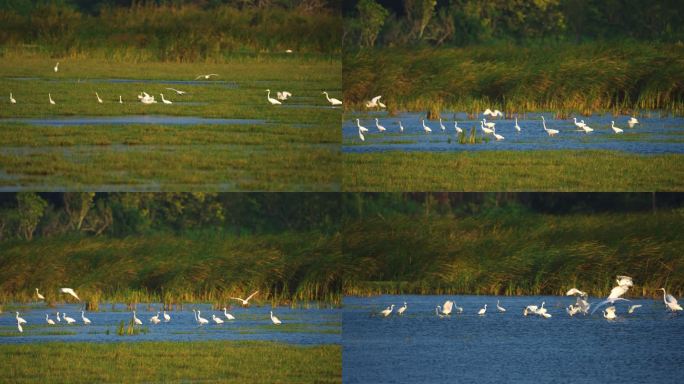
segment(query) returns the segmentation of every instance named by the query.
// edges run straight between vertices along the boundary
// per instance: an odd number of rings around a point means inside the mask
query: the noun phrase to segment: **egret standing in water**
[[[47,324],[51,325],[55,325],[55,322],[51,319],[49,317],[47,313],[46,316],[46,320]]]
[[[385,317],[387,317],[392,313],[394,306],[394,304],[392,304],[392,305],[388,307],[384,310],[383,310],[379,313]]]
[[[483,308],[482,308],[478,311],[478,315],[483,316],[486,314],[487,308],[487,304],[485,304]]]
[[[424,118],[422,121],[423,128],[425,133],[428,134],[433,131],[425,124]]]
[[[278,317],[274,316],[272,311],[270,311],[270,316],[271,320],[274,325],[278,325],[282,324],[281,320]]]
[[[272,105],[281,105],[282,103],[276,99],[270,97],[270,89],[267,89],[267,98],[268,102]]]
[[[515,128],[517,132],[521,132],[521,128],[518,124],[518,120],[516,116],[515,121],[515,125],[514,129]]]
[[[403,133],[404,129],[404,128],[401,121],[398,121],[399,126],[400,128],[400,132]]]
[[[445,130],[446,132],[446,128],[442,122],[441,116],[439,119],[439,123],[440,127],[444,133]]]
[[[38,288],[35,288],[36,295],[39,300],[44,300],[45,298],[41,293],[40,295]]]
[[[170,315],[164,310],[163,313],[164,322],[169,322],[171,319]]]
[[[454,121],[454,127],[456,131],[457,134],[463,133],[463,131],[459,126],[458,128],[457,121]]]
[[[681,306],[680,304],[679,306],[677,299],[673,296],[671,294],[667,294],[665,289],[663,288],[658,289],[663,291],[663,301],[670,311],[674,312],[683,310]]]
[[[82,311],[82,320],[85,325],[90,325],[91,323],[91,322],[88,318],[84,316],[84,311]]]
[[[403,315],[407,308],[407,304],[405,301],[404,304],[402,307],[398,308],[397,313],[399,315]]]
[[[383,126],[379,124],[379,120],[376,118],[375,117],[376,126],[379,132],[383,132],[386,131],[386,128]]]
[[[543,124],[543,128],[548,135],[548,136],[552,137],[558,134],[559,132],[558,130],[552,129],[547,129],[546,125],[545,124],[545,120],[544,116],[541,116]]]
[[[150,322],[154,324],[158,324],[162,321],[159,318],[159,316],[160,312],[157,312],[157,314],[149,319],[149,323]]]
[[[328,102],[333,106],[335,106],[342,105],[342,101],[339,100],[335,98],[330,98],[327,92],[325,91],[324,91],[321,93],[325,95]]]
[[[161,99],[164,104],[172,104],[172,101],[165,99],[163,94],[160,93]]]
[[[205,318],[201,317],[201,311],[199,310],[197,310],[197,319],[200,324],[201,325],[208,324],[208,320]]]
[[[231,314],[227,312],[227,308],[225,307],[223,308],[224,316],[225,316],[227,320],[235,320],[235,317]]]
[[[133,311],[133,316],[134,324],[141,325],[142,325],[142,321],[138,318],[137,319],[136,312],[137,311]]]
[[[68,323],[66,324],[71,324],[76,322],[76,320],[70,317],[63,313],[63,319]]]
[[[23,324],[27,323],[26,320],[19,316],[19,312],[17,310],[15,317],[18,323],[19,324]]]
[[[499,300],[497,300],[497,304],[496,306],[498,311],[501,312],[506,312],[506,309],[505,308],[500,306]]]
[[[615,134],[618,134],[623,133],[623,130],[619,128],[614,125],[614,121],[611,121],[611,127]]]
[[[214,314],[212,314],[212,319],[215,323],[219,325],[224,323],[225,322]]]

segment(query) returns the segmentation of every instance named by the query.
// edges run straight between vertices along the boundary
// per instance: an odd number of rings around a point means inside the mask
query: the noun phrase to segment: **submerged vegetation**
[[[0,377],[3,382],[17,382],[38,381],[46,383],[138,382],[217,381],[229,383],[259,382],[284,383],[340,383],[342,367],[340,345],[300,346],[269,342],[250,342],[208,341],[204,342],[69,343],[43,343],[4,345],[0,346],[0,356],[7,364]]]
[[[345,196],[354,214],[346,216],[343,251],[349,264],[357,266],[352,273],[345,276],[344,294],[350,295],[401,294],[471,294],[516,295],[562,294],[571,287],[577,287],[597,296],[606,296],[614,284],[615,275],[625,274],[633,277],[636,284],[630,295],[656,297],[664,286],[677,297],[684,293],[684,242],[679,234],[684,218],[681,203],[655,211],[649,211],[649,194],[601,194],[589,195],[567,194],[438,194],[353,194]]]

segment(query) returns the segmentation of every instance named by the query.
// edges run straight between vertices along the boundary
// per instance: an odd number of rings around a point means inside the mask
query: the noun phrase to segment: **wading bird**
[[[157,312],[157,314],[149,319],[149,322],[154,324],[158,324],[162,321],[159,318],[159,316],[160,312]]]
[[[439,309],[438,314],[445,316],[449,316],[451,313],[453,309],[454,303],[453,301],[447,300],[443,305],[442,307],[438,306],[437,305],[438,311]]]
[[[494,129],[496,124],[497,123],[491,122],[487,122],[486,119],[483,119],[482,121],[484,125],[485,126],[490,129]]]
[[[499,300],[497,300],[497,304],[496,306],[498,311],[501,312],[506,312],[506,309],[505,308],[500,306]]]
[[[282,103],[276,99],[270,97],[270,89],[267,89],[267,98],[268,102],[272,105],[281,105]]]
[[[170,315],[164,310],[163,313],[164,322],[169,322],[171,319]]]
[[[119,99],[119,103],[122,104],[123,104],[122,97],[120,94]]]
[[[543,124],[543,128],[550,137],[552,137],[558,134],[559,132],[558,130],[552,129],[547,129],[544,116],[541,116]]]
[[[19,312],[16,312],[16,316],[15,317],[18,323],[19,324],[23,324],[27,323],[26,320],[19,316]]]
[[[35,288],[36,295],[39,300],[44,300],[45,298],[41,293],[40,295],[38,288]]]
[[[64,294],[68,294],[72,296],[78,300],[79,302],[80,300],[75,291],[71,288],[62,288],[61,287],[60,292]]]
[[[612,289],[607,299],[601,302],[594,307],[592,314],[596,312],[596,310],[607,303],[614,304],[615,301],[630,301],[626,299],[620,297],[624,295],[633,284],[632,278],[628,276],[617,276],[616,281],[618,285]]]
[[[289,92],[287,91],[283,91],[281,92],[277,92],[277,99],[282,101],[286,100],[293,95]]]
[[[23,329],[21,325],[21,323],[17,323],[17,327],[19,332],[22,333],[23,333]]]
[[[56,104],[54,100],[51,98],[51,94],[49,92],[49,102],[51,105],[55,105]]]
[[[241,302],[243,307],[245,307],[249,306],[249,300],[253,298],[259,291],[258,290],[254,292],[245,299],[244,299],[237,297],[231,297],[231,299],[237,300]]]
[[[330,98],[327,92],[323,90],[322,94],[324,94],[328,102],[333,106],[342,105],[342,101],[339,100],[335,98]]]
[[[422,120],[422,122],[423,128],[425,133],[428,134],[433,131],[426,125],[424,120]]]
[[[188,92],[180,90],[173,88],[167,88],[169,87],[165,88],[165,89],[170,90],[175,92],[179,95],[183,95],[187,93]]]
[[[642,305],[633,305],[629,307],[628,312],[630,314],[632,314],[633,313],[635,309],[642,307]]]
[[[56,74],[58,72],[59,62],[57,62],[53,69]]]
[[[103,101],[99,96],[97,92],[95,92],[96,98],[98,102],[98,103],[102,104],[103,102]]]
[[[217,318],[215,314],[212,314],[212,320],[217,324],[223,324],[224,322],[223,320],[218,317]]]
[[[208,320],[205,318],[201,317],[201,311],[199,310],[197,310],[197,320],[200,324],[201,325],[208,324]]]
[[[678,303],[677,299],[673,296],[670,294],[666,294],[666,290],[663,288],[658,289],[663,291],[663,300],[668,309],[673,312],[678,311],[682,311],[682,307]]]
[[[137,311],[133,311],[133,316],[134,324],[141,325],[142,325],[142,321],[138,318],[137,319],[136,312]]]
[[[493,130],[493,135],[497,141],[500,141],[505,139],[504,136],[501,135],[496,133],[494,128]]]
[[[518,124],[518,120],[516,116],[515,121],[515,125],[514,129],[515,128],[517,132],[521,132],[521,128]]]
[[[454,121],[454,127],[456,131],[457,134],[459,134],[463,132],[463,131],[459,126],[458,128],[457,121]]]
[[[224,311],[224,315],[226,318],[226,319],[230,320],[234,320],[235,318],[232,314],[228,313],[227,312],[227,308],[224,307],[223,310]]]
[[[195,78],[195,80],[199,80],[199,79],[203,78],[207,80],[211,78],[212,77],[217,77],[220,75],[216,74],[212,73],[213,74],[199,75]]]
[[[388,317],[392,312],[394,308],[394,304],[392,304],[392,305],[388,307],[384,310],[381,311],[380,314],[385,317]]]
[[[635,117],[631,117],[628,121],[627,123],[629,127],[629,128],[633,128],[636,124],[639,124],[639,122]]]
[[[446,132],[446,127],[443,125],[441,117],[439,119],[439,123],[440,127],[444,133],[445,130]]]
[[[275,316],[274,316],[272,311],[270,311],[270,316],[271,320],[274,325],[279,325],[283,323]]]
[[[483,316],[486,314],[487,308],[487,304],[485,304],[483,308],[482,308],[478,311],[478,315]]]
[[[360,125],[360,120],[358,119],[356,119],[357,125],[359,132],[368,132],[368,129]]]
[[[57,312],[56,313],[57,322],[61,322],[60,314],[61,313]]]
[[[494,131],[491,129],[484,126],[484,121],[480,121],[481,125],[481,130],[486,134],[492,134]]]
[[[603,311],[603,317],[609,320],[613,320],[616,319],[616,307],[614,306],[610,306]]]
[[[575,116],[574,118],[573,116],[573,121],[577,128],[580,129],[584,129],[584,128],[586,125],[583,120],[580,122],[577,121]]]
[[[49,317],[47,313],[46,316],[46,320],[47,324],[51,325],[55,325],[55,322],[51,319]]]
[[[402,307],[398,308],[397,313],[399,315],[403,315],[407,308],[407,304],[405,301],[404,304]]]
[[[16,104],[16,100],[17,99],[13,98],[12,92],[10,92],[10,94],[9,99],[11,104]]]
[[[66,324],[71,324],[76,322],[76,320],[70,317],[63,313],[63,319],[68,323]]]
[[[359,128],[358,133],[359,138],[361,141],[365,141],[365,137],[360,129]]]
[[[615,134],[618,134],[623,133],[623,130],[619,128],[614,125],[614,121],[611,121],[611,127]]]
[[[386,131],[386,128],[383,126],[379,124],[379,120],[376,118],[375,117],[376,126],[379,132],[383,132]]]
[[[403,134],[404,128],[401,121],[398,121],[399,126],[400,128],[400,132],[402,132]]]
[[[163,94],[160,93],[161,99],[164,104],[172,104],[172,101],[165,99]]]
[[[82,320],[85,325],[90,325],[91,323],[91,322],[88,318],[84,316],[84,311],[82,311]]]

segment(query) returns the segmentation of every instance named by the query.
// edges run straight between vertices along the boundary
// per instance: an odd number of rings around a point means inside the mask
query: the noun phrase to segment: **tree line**
[[[567,40],[576,41],[619,38],[681,42],[684,38],[684,3],[676,0],[657,0],[651,1],[633,0],[410,0],[352,0],[344,2],[343,11],[345,22],[344,41],[345,49],[353,50],[378,46],[385,47],[413,45],[438,46],[462,46],[499,41],[510,41],[518,43],[529,41]]]

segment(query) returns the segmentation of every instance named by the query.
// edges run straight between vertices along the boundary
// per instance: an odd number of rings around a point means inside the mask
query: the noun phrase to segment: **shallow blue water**
[[[188,116],[145,115],[129,115],[127,116],[86,116],[64,117],[40,118],[12,118],[0,119],[0,123],[20,123],[39,126],[67,126],[90,125],[117,125],[140,124],[190,125],[206,124],[223,125],[254,124],[264,124],[266,120],[252,119],[236,119],[214,118],[207,118]]]
[[[352,116],[343,123],[343,152],[358,153],[392,151],[445,151],[538,150],[611,150],[645,154],[672,153],[684,153],[684,118],[639,117],[640,124],[628,129],[627,121],[630,116],[595,115],[588,117],[578,116],[578,120],[583,120],[595,131],[588,134],[577,130],[571,118],[567,120],[555,120],[550,113],[543,113],[546,120],[547,128],[560,130],[556,137],[549,137],[542,127],[541,114],[528,114],[517,121],[522,130],[518,134],[514,128],[515,121],[506,119],[487,120],[496,122],[496,132],[506,138],[498,142],[489,134],[490,141],[481,144],[467,145],[458,144],[454,121],[468,134],[471,128],[477,126],[477,137],[483,137],[478,120],[468,119],[465,113],[443,113],[442,117],[446,130],[442,131],[437,121],[425,121],[432,130],[431,134],[424,134],[421,121],[426,115],[417,113],[406,113],[392,118],[383,112],[360,116],[361,125],[369,129],[365,136],[365,143],[360,140],[356,123],[357,116]],[[616,126],[623,129],[625,133],[618,135],[614,134],[611,128],[611,120],[615,121]],[[387,131],[383,133],[378,132],[375,122],[376,116]],[[404,133],[400,133],[398,121],[401,121],[405,129]]]
[[[152,324],[148,321],[157,311],[149,312],[146,305],[139,305],[136,315],[150,332],[132,336],[119,336],[116,331],[120,321],[130,322],[133,314],[120,304],[112,312],[110,304],[100,304],[101,312],[86,312],[85,316],[92,321],[92,325],[83,325],[79,305],[61,305],[58,309],[41,306],[35,306],[30,309],[19,309],[20,316],[28,322],[28,326],[24,326],[24,331],[21,335],[16,328],[15,312],[8,310],[0,316],[0,343],[28,343],[54,341],[69,342],[187,341],[224,340],[265,340],[299,344],[325,344],[341,342],[340,327],[341,309],[294,309],[287,307],[278,307],[273,309],[274,313],[284,324],[277,326],[273,325],[269,315],[270,307],[233,308],[228,311],[237,319],[230,321],[226,320],[221,311],[212,311],[209,305],[186,305],[183,311],[171,311],[167,312],[172,318],[169,323]],[[55,321],[55,314],[58,310],[77,320],[76,324],[68,325],[63,321],[53,326],[46,323],[45,314]],[[200,326],[194,321],[193,308],[201,310],[201,316],[211,321],[208,325]],[[214,324],[211,318],[212,313],[226,322],[220,325]],[[74,332],[67,335],[47,335],[42,333],[59,331]]]
[[[345,297],[343,313],[343,382],[348,383],[415,383],[460,382],[497,383],[503,382],[532,383],[572,382],[577,383],[681,383],[681,363],[684,359],[684,316],[667,313],[662,302],[649,299],[617,304],[618,320],[608,321],[597,311],[595,315],[568,317],[563,307],[575,302],[573,297],[418,296],[378,296],[369,298]],[[463,314],[442,318],[435,316],[435,307],[449,298],[465,309]],[[546,319],[536,316],[523,317],[522,311],[526,305],[540,305],[543,300],[553,318]],[[405,300],[409,305],[405,315],[385,318],[372,315],[392,304],[400,307]],[[628,304],[643,304],[632,314],[627,314]],[[497,298],[508,311],[502,314],[496,311]],[[485,316],[478,316],[477,312],[486,302],[489,308]],[[589,302],[599,302],[597,298],[590,298]]]

